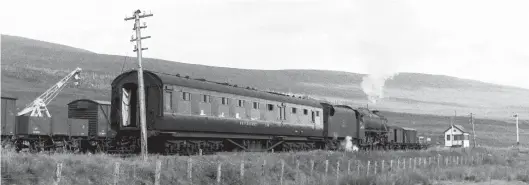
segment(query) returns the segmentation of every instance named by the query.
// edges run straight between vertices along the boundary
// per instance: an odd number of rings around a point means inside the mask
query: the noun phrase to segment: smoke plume
[[[363,77],[361,87],[371,103],[375,103],[384,97],[384,88],[386,80],[391,79],[403,68],[411,66],[418,61],[423,60],[428,57],[427,49],[431,43],[428,38],[432,35],[425,35],[425,30],[417,26],[414,13],[410,8],[408,4],[400,1],[355,1],[354,9],[353,11],[357,13],[354,19],[355,29],[353,33],[355,39],[355,54],[362,63],[367,65],[367,75]]]
[[[365,76],[364,75],[361,85],[362,89],[367,96],[368,99],[371,103],[376,104],[378,100],[384,98],[384,91],[385,81],[391,78],[395,75],[381,75],[381,76],[374,74],[370,74]]]

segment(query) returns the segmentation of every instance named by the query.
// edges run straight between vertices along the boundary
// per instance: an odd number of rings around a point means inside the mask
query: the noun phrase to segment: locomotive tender
[[[207,81],[203,79],[192,79],[175,75],[162,74],[145,70],[144,75],[148,145],[149,153],[192,155],[201,150],[205,153],[213,153],[223,151],[295,151],[321,149],[336,150],[340,148],[340,143],[348,136],[352,138],[352,143],[362,149],[419,149],[423,147],[417,141],[416,130],[387,125],[389,121],[377,112],[362,108],[356,109],[346,105],[332,105],[331,103],[270,92],[259,91],[252,88]],[[21,130],[41,129],[46,130],[45,134],[3,132],[5,128],[21,128],[19,122],[33,122],[42,118],[18,116],[14,119],[5,116],[4,102],[8,103],[13,99],[2,99],[2,138],[14,138],[19,148],[24,142],[27,147],[47,150],[63,146],[76,150],[113,153],[140,153],[140,143],[139,101],[137,89],[137,70],[123,72],[112,81],[111,101],[75,100],[68,104],[68,119],[64,120],[41,121]]]

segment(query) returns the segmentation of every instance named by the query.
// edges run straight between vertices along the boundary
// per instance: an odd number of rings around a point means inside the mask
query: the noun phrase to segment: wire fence
[[[192,157],[182,160],[176,160],[172,158],[155,160],[147,165],[121,163],[119,162],[104,164],[104,169],[99,169],[98,181],[107,182],[113,185],[132,184],[152,184],[156,185],[165,184],[231,184],[237,182],[247,182],[252,179],[266,177],[265,184],[277,184],[282,185],[286,183],[293,184],[321,184],[338,183],[341,178],[348,176],[374,176],[401,170],[408,170],[442,168],[456,166],[473,166],[483,164],[486,154],[477,153],[468,155],[441,155],[422,157],[402,157],[386,160],[369,160],[365,161],[353,159],[316,160],[312,159],[304,160],[295,159],[291,160],[271,160],[247,161],[243,160],[239,161],[204,160],[206,158],[196,158]],[[69,176],[84,175],[77,172],[65,171],[65,165],[76,165],[71,163],[57,162],[54,170],[48,170],[47,175],[31,176],[31,172],[24,175],[20,172],[11,171],[7,161],[2,161],[2,184],[9,184],[21,179],[47,184],[66,184],[63,179]],[[314,181],[314,178],[306,178],[318,176],[319,181]]]

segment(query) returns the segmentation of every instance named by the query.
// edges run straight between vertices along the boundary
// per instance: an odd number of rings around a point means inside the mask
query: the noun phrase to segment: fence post
[[[300,166],[299,160],[296,160],[296,171],[295,182],[298,182],[298,179],[301,179],[299,178],[300,168],[299,170]]]
[[[201,149],[199,149],[199,156],[202,156],[203,152],[203,150]]]
[[[281,169],[280,180],[280,184],[283,185],[283,181],[284,169],[284,161],[285,160],[281,159]]]
[[[188,158],[187,172],[188,180],[192,185],[192,158]]]
[[[315,161],[311,159],[310,162],[311,163],[310,170],[310,175],[312,178],[313,174],[313,171],[315,163]]]
[[[390,160],[390,167],[389,171],[393,171],[393,160]]]
[[[369,176],[370,166],[370,161],[368,161],[367,168],[367,173],[366,171],[367,176]]]
[[[133,179],[133,183],[136,183],[137,176],[136,173],[136,165],[134,165],[132,171],[133,169],[133,175],[132,173],[133,177],[132,176]]]
[[[381,172],[384,172],[385,160],[382,160],[381,167]]]
[[[347,174],[350,175],[350,170],[351,160],[348,160],[347,170]]]
[[[361,161],[359,160],[357,160],[357,174],[360,175],[360,171]]]
[[[413,169],[416,169],[417,165],[417,158],[416,157],[412,158],[415,160],[413,160],[414,162]]]
[[[397,165],[396,169],[400,169],[400,158],[397,158]]]
[[[58,185],[60,183],[62,170],[63,165],[62,162],[58,162],[60,163],[57,163],[56,174],[56,183],[54,184]]]
[[[324,175],[325,181],[327,181],[328,169],[329,162],[327,159],[325,162],[325,174]]]
[[[114,171],[114,175],[113,173],[114,177],[114,185],[117,185],[119,181],[119,175],[120,169],[119,171],[120,165],[119,161],[118,163],[117,161],[115,164]]]
[[[216,181],[218,185],[222,184],[221,183],[221,174],[222,164],[220,161],[217,167],[217,176]]]
[[[374,164],[374,175],[378,174],[377,173],[377,162],[375,159]]]
[[[436,157],[437,159],[437,166],[439,169],[440,165],[440,158],[442,157],[438,156]]]
[[[153,184],[158,185],[160,184],[161,166],[161,161],[159,160],[158,159],[156,163],[155,176],[155,183]]]
[[[338,159],[336,169],[336,184],[339,184],[339,176],[340,166],[340,162]]]
[[[409,168],[412,169],[413,169],[412,160],[411,156],[409,159]]]
[[[403,161],[403,165],[402,169],[406,169],[406,159],[404,157]]]
[[[266,167],[265,169],[266,165],[266,160],[267,159],[263,160],[262,170],[263,172],[263,176],[267,175],[266,174]]]
[[[244,178],[244,161],[241,161],[240,168],[240,176],[241,182]]]

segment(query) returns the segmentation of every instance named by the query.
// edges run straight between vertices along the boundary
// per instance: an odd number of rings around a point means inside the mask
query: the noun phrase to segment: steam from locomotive
[[[384,98],[384,88],[386,80],[389,79],[393,78],[394,75],[384,75],[370,74],[363,77],[363,80],[361,84],[362,89],[367,96],[368,99],[371,103],[376,104],[378,100]]]

